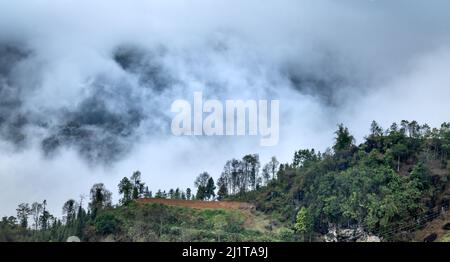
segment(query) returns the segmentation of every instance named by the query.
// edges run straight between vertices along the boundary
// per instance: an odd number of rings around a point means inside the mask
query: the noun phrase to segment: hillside
[[[285,237],[283,229],[270,227],[271,221],[268,216],[253,209],[239,207],[218,202],[209,202],[178,200],[173,201],[169,200],[160,201],[166,204],[150,203],[155,201],[140,200],[138,204],[132,203],[125,207],[106,210],[97,218],[95,223],[87,229],[84,237],[84,241],[131,241],[135,242],[148,241],[190,241],[275,241],[290,240],[291,235]],[[212,203],[218,204],[214,209]],[[201,204],[207,204],[207,208]]]
[[[235,159],[228,161],[216,182],[207,172],[203,172],[195,179],[196,193],[192,194],[191,188],[183,189],[158,190],[154,195],[143,182],[139,171],[134,172],[130,178],[124,177],[117,186],[121,197],[119,203],[112,205],[111,192],[100,182],[91,188],[90,201],[87,209],[73,199],[64,203],[62,220],[50,214],[45,208],[46,203],[20,204],[17,210],[17,216],[3,217],[0,226],[0,241],[63,241],[72,235],[79,236],[82,241],[448,241],[450,217],[450,123],[443,123],[440,128],[431,128],[413,121],[403,121],[384,130],[376,122],[372,122],[369,135],[358,146],[346,127],[339,125],[335,135],[335,142],[331,148],[322,153],[311,149],[301,149],[295,152],[292,163],[279,164],[275,157],[261,169],[258,154],[245,155],[241,160]]]
[[[353,145],[353,138],[345,127],[340,126],[336,133],[336,141],[332,151],[322,153],[311,150],[300,150],[295,153],[293,163],[281,165],[276,178],[259,190],[243,194],[237,194],[232,198],[249,201],[255,204],[257,209],[278,216],[280,220],[295,224],[300,222],[304,233],[325,236],[335,229],[353,234],[362,231],[379,236],[386,241],[422,241],[427,235],[435,233],[430,230],[416,236],[413,232],[424,227],[432,220],[442,218],[449,208],[450,200],[450,164],[448,160],[450,153],[450,133],[449,124],[445,123],[439,128],[432,129],[426,125],[420,125],[416,122],[403,121],[400,125],[394,124],[385,131],[374,122],[371,126],[371,132],[360,145]],[[298,211],[304,209],[303,218],[299,222]],[[344,236],[342,241],[356,239]]]

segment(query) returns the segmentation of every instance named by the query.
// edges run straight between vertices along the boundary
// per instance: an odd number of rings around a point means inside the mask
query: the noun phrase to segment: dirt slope
[[[168,205],[194,208],[203,209],[235,209],[250,210],[254,209],[254,206],[248,203],[243,202],[229,201],[211,201],[189,200],[163,199],[152,198],[146,199],[138,199],[137,202],[141,204],[151,203],[155,203]]]

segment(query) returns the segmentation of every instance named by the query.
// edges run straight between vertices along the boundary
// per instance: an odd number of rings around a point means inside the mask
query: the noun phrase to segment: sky
[[[87,196],[93,183],[102,182],[113,192],[114,203],[118,200],[117,185],[121,178],[139,170],[151,190],[192,187],[196,176],[205,170],[217,179],[226,160],[257,152],[263,164],[275,155],[281,162],[291,161],[295,149],[314,148],[321,151],[332,145],[336,125],[343,122],[360,143],[368,132],[371,121],[375,120],[386,128],[394,121],[415,120],[436,127],[450,120],[448,100],[450,93],[450,1],[438,0],[276,0],[202,0],[126,1],[104,0],[20,0],[14,1],[0,0],[0,215],[14,215],[18,203],[46,200],[52,213],[60,217],[63,203],[70,198],[77,200],[83,195]],[[171,115],[170,104],[177,99],[191,100],[195,91],[202,91],[206,99],[278,99],[280,103],[280,140],[276,147],[260,147],[258,137],[174,137],[170,131]]]

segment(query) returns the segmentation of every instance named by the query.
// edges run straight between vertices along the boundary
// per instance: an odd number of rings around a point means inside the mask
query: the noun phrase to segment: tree
[[[226,179],[227,178],[222,175],[222,177],[221,175],[217,181],[218,190],[217,197],[218,195],[218,200],[222,200],[226,198],[228,195],[227,183]]]
[[[43,209],[42,204],[37,202],[33,202],[31,206],[31,214],[33,217],[33,219],[35,230],[38,230],[39,223],[39,219],[42,211]]]
[[[372,136],[382,136],[383,134],[383,130],[376,121],[372,121],[371,125],[370,130]]]
[[[430,182],[430,177],[428,169],[427,169],[423,163],[417,163],[419,164],[415,165],[410,174],[411,181],[412,180],[414,180],[415,184],[414,186],[421,190],[426,190]]]
[[[216,190],[214,179],[211,177],[209,177],[205,191],[205,196],[208,200],[213,199],[214,199],[215,195],[215,188]]]
[[[97,233],[104,235],[112,234],[116,233],[120,231],[120,220],[112,214],[108,213],[107,213],[99,215],[95,220],[95,223],[94,223]]]
[[[66,225],[71,225],[74,220],[75,220],[76,216],[77,208],[77,204],[75,200],[71,199],[70,199],[64,203],[62,211],[63,213],[63,220],[65,221]]]
[[[16,227],[17,222],[17,218],[13,216],[8,216],[10,217],[5,216],[1,218],[0,225],[0,241],[4,242],[5,240],[6,242],[5,238],[8,238],[9,241],[11,238],[10,236],[4,236],[4,234],[6,235],[8,232],[8,230],[14,230]]]
[[[400,165],[401,159],[407,156],[408,154],[408,150],[407,146],[401,143],[397,143],[399,144],[396,144],[391,147],[391,151],[394,157],[396,158],[397,162],[397,172],[401,171],[400,170]]]
[[[155,196],[155,198],[164,198],[164,196],[160,188],[156,193]]]
[[[400,124],[401,127],[399,131],[404,135],[405,135],[408,129],[409,121],[405,120],[402,120]]]
[[[21,203],[16,210],[17,212],[17,218],[19,221],[20,226],[23,228],[27,228],[28,226],[28,218],[31,213],[31,209],[28,203]]]
[[[210,175],[206,172],[202,172],[204,173],[199,174],[194,183],[195,187],[196,185],[197,191],[196,198],[200,200],[205,200],[203,199],[207,198],[207,188],[210,177]]]
[[[210,175],[206,172],[202,172],[204,173],[199,174],[196,179],[194,183],[195,186],[197,187],[202,186],[206,188],[208,181],[210,177]]]
[[[84,234],[84,230],[86,222],[87,215],[86,212],[83,207],[83,200],[84,196],[80,196],[80,201],[78,205],[78,209],[76,217],[76,221],[75,234],[81,238],[82,238]]]
[[[232,176],[232,168],[231,161],[227,161],[225,165],[224,166],[222,174],[221,172],[221,177],[223,177],[223,181],[226,185],[227,191],[228,191],[228,195],[230,195],[234,193],[234,182]]]
[[[317,155],[316,154],[314,149],[308,150],[310,149],[306,149],[297,151],[294,153],[293,166],[296,168],[302,167],[318,160],[319,159]]]
[[[42,230],[46,230],[48,228],[48,224],[49,220],[52,216],[48,211],[46,208],[47,202],[45,199],[42,204],[42,213],[40,217],[39,216],[39,220],[41,227]]]
[[[92,217],[96,217],[98,212],[106,207],[112,206],[111,205],[111,197],[112,193],[108,190],[105,187],[103,183],[98,183],[93,185],[90,191],[90,195],[91,201],[89,204],[89,206],[91,213]]]
[[[133,199],[137,199],[143,196],[145,183],[141,182],[141,174],[139,171],[135,171],[132,175],[131,177],[131,181],[133,185],[132,196]]]
[[[192,189],[188,188],[186,190],[186,196],[187,200],[190,200],[191,198],[191,190]]]
[[[178,188],[176,188],[174,192],[174,198],[176,199],[180,199],[181,197],[180,189]]]
[[[271,176],[271,173],[270,168],[268,164],[267,164],[263,167],[262,171],[262,175],[263,179],[265,185],[267,185],[270,180]]]
[[[280,164],[279,163],[276,158],[277,157],[272,157],[269,163],[268,162],[264,168],[266,171],[264,172],[268,172],[272,177],[272,179],[275,179],[277,172],[278,174]]]
[[[349,150],[353,144],[354,140],[354,138],[350,133],[347,127],[344,127],[343,124],[339,124],[341,125],[338,125],[338,129],[335,133],[336,135],[335,140],[335,144],[333,147],[334,151],[337,152],[342,151]]]
[[[243,174],[242,165],[241,161],[240,161],[236,159],[232,159],[229,163],[230,166],[226,168],[229,168],[231,184],[232,186],[232,190],[233,194],[235,194],[239,191],[237,190],[242,188],[243,180]]]
[[[52,218],[53,218],[53,214],[52,216],[49,211],[44,208],[42,213],[39,219],[40,222],[41,230],[47,230],[49,228],[49,224]]]
[[[243,157],[244,172],[245,180],[246,181],[248,181],[249,185],[252,190],[255,190],[257,186],[259,171],[260,167],[259,156],[258,154],[250,154],[252,155],[247,155]],[[244,187],[245,189],[247,185],[245,183]]]
[[[303,236],[304,240],[307,233],[311,233],[313,225],[313,222],[311,217],[308,211],[305,207],[301,207],[296,216],[296,221],[294,226],[295,230]],[[308,240],[311,241],[311,239]]]
[[[233,187],[232,174],[231,161],[227,161],[225,165],[224,166],[223,171],[220,176],[221,182],[221,183],[225,184],[223,185],[227,190],[227,195],[229,195],[233,194]]]
[[[147,185],[144,190],[144,198],[152,198],[152,191],[149,191],[149,189]]]
[[[126,205],[132,200],[133,186],[133,185],[130,180],[126,177],[124,177],[120,182],[118,186],[119,190],[119,193],[123,195],[121,199],[120,198],[120,202],[122,205]]]
[[[407,127],[408,128],[409,136],[413,138],[419,138],[420,134],[420,125],[416,122],[418,121],[413,121],[409,123]]]

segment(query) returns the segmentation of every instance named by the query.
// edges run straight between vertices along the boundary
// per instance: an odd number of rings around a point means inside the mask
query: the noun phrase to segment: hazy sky
[[[441,0],[349,0],[345,1],[255,0],[177,0],[151,1],[69,0],[0,0],[0,215],[13,215],[19,203],[47,200],[53,214],[60,216],[63,203],[70,198],[78,200],[80,194],[87,194],[92,184],[103,181],[112,192],[117,202],[117,184],[121,178],[139,169],[151,190],[192,187],[195,176],[205,170],[217,178],[227,159],[239,158],[248,153],[259,153],[264,163],[274,154],[283,162],[290,161],[295,150],[313,147],[323,151],[332,144],[334,131],[338,123],[344,123],[360,141],[367,132],[371,121],[376,120],[385,127],[403,119],[415,120],[435,126],[450,119],[448,100],[450,93],[450,1]],[[193,91],[203,91],[207,98],[226,99],[280,99],[280,144],[274,147],[259,147],[259,137],[173,137],[170,132],[170,104],[176,99],[192,99]]]

